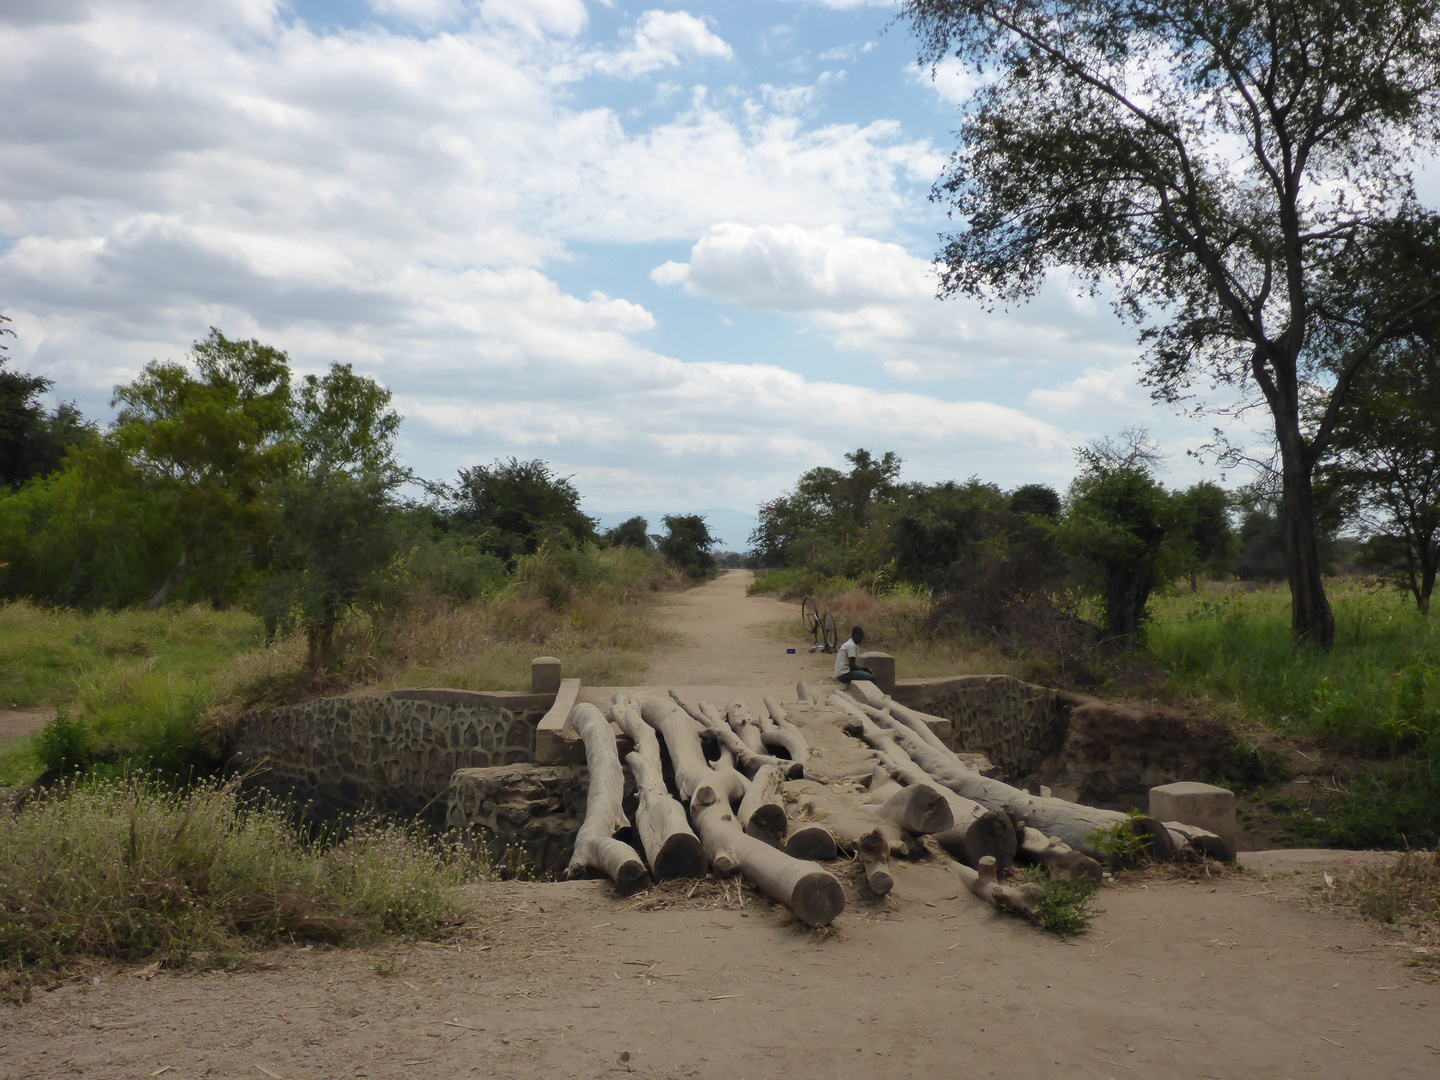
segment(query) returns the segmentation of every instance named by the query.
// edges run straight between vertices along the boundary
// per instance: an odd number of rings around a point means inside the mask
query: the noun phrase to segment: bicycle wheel
[[[814,635],[816,628],[820,621],[817,603],[812,597],[805,597],[802,603],[802,619],[806,632]]]
[[[838,634],[836,625],[833,615],[827,612],[822,620],[821,625],[824,645],[827,652],[834,652],[838,646]]]

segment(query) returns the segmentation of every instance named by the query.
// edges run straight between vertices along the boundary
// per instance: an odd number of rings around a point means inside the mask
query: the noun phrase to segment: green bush
[[[88,780],[62,784],[32,797],[18,812],[0,818],[0,966],[13,976],[33,966],[54,966],[80,954],[130,960],[154,957],[178,966],[201,954],[304,938],[344,943],[390,933],[418,936],[432,933],[457,914],[450,888],[486,872],[459,849],[437,846],[412,829],[377,823],[357,828],[341,842],[329,845],[299,836],[281,808],[246,802],[233,784],[206,782],[180,793],[148,780]]]
[[[81,769],[89,762],[89,737],[82,720],[71,718],[68,709],[62,706],[45,726],[36,738],[35,752],[46,771],[56,776],[64,776]]]

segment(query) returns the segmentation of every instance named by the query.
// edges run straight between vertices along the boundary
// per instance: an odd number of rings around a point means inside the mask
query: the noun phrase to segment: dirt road
[[[882,902],[856,896],[830,932],[809,932],[737,886],[701,885],[687,901],[661,889],[620,900],[607,883],[492,883],[469,888],[470,927],[448,945],[352,950],[283,949],[268,955],[265,970],[191,975],[106,969],[0,1014],[0,1078],[43,1077],[300,1077],[677,1078],[728,1080],[934,1077],[1123,1078],[1425,1078],[1440,1076],[1440,985],[1413,980],[1394,941],[1353,921],[1294,902],[1311,880],[1348,857],[1254,853],[1258,871],[1193,882],[1136,882],[1102,891],[1102,914],[1086,936],[1060,943],[976,903],[943,868],[896,866],[896,889]],[[742,597],[743,581],[733,576],[682,597],[668,614],[678,628],[697,628],[696,642],[658,659],[656,685],[733,688],[728,672],[750,672],[753,690],[781,690],[825,667],[757,629],[794,607]]]

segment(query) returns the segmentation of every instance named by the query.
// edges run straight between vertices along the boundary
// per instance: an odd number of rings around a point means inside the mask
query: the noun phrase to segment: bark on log
[[[877,830],[858,839],[856,850],[856,856],[865,874],[868,886],[875,895],[884,896],[893,888],[894,880],[888,869],[889,855],[889,844],[881,833]]]
[[[829,925],[844,909],[843,888],[835,877],[815,863],[793,858],[746,834],[714,789],[707,786],[697,790],[691,803],[692,817],[707,846],[731,850],[738,855],[740,873],[772,899],[787,906],[806,924],[815,927]]]
[[[615,832],[630,825],[621,808],[624,784],[616,740],[608,722],[595,706],[582,703],[572,709],[568,721],[584,742],[589,779],[586,815],[577,833],[574,853],[566,871],[567,878],[581,877],[591,868],[604,872],[624,894],[648,884],[645,865],[631,846],[613,838]]]
[[[734,773],[718,774],[707,762],[692,720],[670,700],[653,696],[642,705],[641,714],[646,724],[656,730],[664,741],[674,772],[677,793],[683,802],[689,802],[698,788],[707,784],[717,785],[717,789],[731,804],[744,796],[744,781]]]
[[[1208,858],[1227,863],[1234,861],[1235,853],[1232,847],[1220,836],[1201,828],[1177,822],[1165,822],[1164,824],[1178,852],[1186,857],[1198,859]]]
[[[998,883],[995,859],[987,857],[979,861],[981,866],[973,869],[958,862],[952,862],[949,867],[974,895],[987,903],[1010,908],[1033,920],[1039,919],[1035,905],[1044,895],[1043,887],[1031,882],[1017,886],[1005,886]]]
[[[791,782],[785,789],[802,811],[811,816],[810,820],[824,827],[833,838],[839,850],[851,853],[857,850],[860,838],[876,830],[883,835],[893,856],[905,857],[916,853],[920,847],[914,836],[874,813],[874,808],[862,805],[852,796],[844,794],[827,785],[808,780]]]
[[[883,711],[858,704],[838,693],[830,701],[848,705],[847,711],[859,710],[890,734],[920,768],[945,787],[992,810],[1009,814],[1015,820],[1022,820],[1049,836],[1057,836],[1075,849],[1102,861],[1106,856],[1093,839],[1094,835],[1118,828],[1133,832],[1149,841],[1152,856],[1165,861],[1174,857],[1174,844],[1166,828],[1156,820],[1030,794],[1005,783],[984,776],[964,765],[933,733],[918,715],[886,697],[887,708]]]
[[[938,788],[932,785],[914,785],[906,787],[895,782],[884,765],[878,765],[873,773],[870,787],[862,803],[871,807],[877,815],[911,833],[919,835],[945,832],[953,827],[954,819],[949,805]]]
[[[1073,879],[1088,878],[1098,883],[1103,879],[1103,869],[1096,860],[1073,849],[1058,837],[1048,838],[1039,830],[1026,826],[1021,831],[1019,855],[1027,861],[1044,866],[1053,878]]]
[[[783,803],[779,796],[779,776],[774,767],[766,765],[757,771],[737,809],[736,816],[747,835],[754,837],[777,848],[781,847],[788,830],[788,822]]]
[[[809,757],[809,744],[802,732],[789,719],[784,707],[773,698],[767,697],[763,699],[769,716],[759,716],[762,738],[765,744],[773,749],[783,749],[791,760],[806,763]]]
[[[725,715],[728,724],[746,746],[756,755],[768,755],[762,736],[760,725],[744,703],[737,699],[728,705]]]
[[[704,876],[708,865],[702,844],[690,827],[683,805],[672,797],[665,786],[658,742],[655,732],[642,720],[634,700],[619,694],[612,696],[610,717],[632,741],[635,748],[625,759],[635,780],[638,796],[635,824],[654,881]]]
[[[752,775],[766,764],[777,766],[783,778],[792,779],[803,775],[803,762],[790,761],[751,750],[709,702],[700,702],[698,708],[692,707],[672,689],[670,695],[676,705],[696,722],[714,734],[722,748],[728,749],[745,774]]]
[[[908,785],[929,787],[941,792],[950,808],[955,823],[952,828],[935,836],[946,853],[972,867],[978,866],[980,859],[987,856],[995,858],[1001,870],[1013,864],[1018,844],[1015,828],[1008,814],[992,810],[941,785],[916,763],[891,734],[871,720],[862,707],[844,695],[836,695],[836,700],[851,716],[856,730],[877,753],[881,761],[892,774]]]

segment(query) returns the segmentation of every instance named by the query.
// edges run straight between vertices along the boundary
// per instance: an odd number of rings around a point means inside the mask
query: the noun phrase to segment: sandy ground
[[[708,1078],[719,1080],[900,1077],[1177,1078],[1426,1078],[1440,1077],[1440,985],[1413,980],[1398,941],[1339,915],[1298,904],[1320,873],[1366,857],[1340,852],[1263,852],[1245,856],[1254,869],[1194,882],[1150,880],[1105,888],[1099,917],[1088,935],[1061,943],[977,903],[941,867],[898,865],[895,891],[881,902],[856,894],[833,929],[811,932],[736,885],[701,884],[688,900],[672,886],[621,900],[606,882],[484,884],[466,890],[473,917],[447,945],[347,950],[291,948],[267,954],[263,967],[236,973],[180,974],[105,967],[0,1013],[0,1080],[25,1077],[301,1077]],[[744,581],[733,575],[681,599],[670,616],[697,640],[657,661],[655,682],[709,693],[786,691],[801,674],[817,682],[826,667],[755,629],[794,607],[741,596]]]
[[[36,711],[20,711],[0,710],[0,742],[36,733],[42,730],[47,722],[54,716],[54,710]]]

